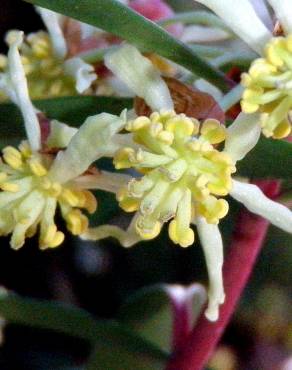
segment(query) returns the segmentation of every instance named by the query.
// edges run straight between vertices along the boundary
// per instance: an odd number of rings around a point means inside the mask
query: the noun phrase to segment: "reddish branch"
[[[247,283],[262,247],[268,228],[268,222],[263,219],[244,210],[240,214],[230,247],[229,252],[224,264],[223,272],[226,297],[226,301],[221,307],[219,320],[215,323],[211,323],[202,315],[193,331],[180,351],[175,352],[166,370],[202,370],[207,363],[231,318],[242,293]],[[279,194],[279,183],[276,181],[262,181],[257,183],[268,197],[274,198]]]

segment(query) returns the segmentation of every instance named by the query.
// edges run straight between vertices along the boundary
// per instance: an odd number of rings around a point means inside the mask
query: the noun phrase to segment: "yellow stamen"
[[[260,58],[254,61],[249,70],[248,74],[244,73],[242,76],[242,83],[245,89],[241,103],[242,110],[247,113],[261,112],[261,117],[262,131],[265,136],[280,139],[289,136],[292,126],[290,117],[292,109],[292,101],[291,97],[292,85],[292,36],[273,38],[266,46],[264,58]]]
[[[133,133],[133,138],[137,146],[124,148],[116,153],[114,161],[116,168],[133,168],[140,172],[147,170],[141,180],[134,179],[129,182],[127,187],[121,189],[117,197],[121,207],[128,212],[140,211],[136,221],[136,230],[143,239],[152,239],[160,232],[163,223],[172,219],[169,225],[169,234],[174,243],[185,247],[194,243],[194,233],[190,226],[193,219],[195,210],[209,222],[216,223],[225,215],[228,209],[227,201],[214,197],[227,195],[231,188],[231,175],[235,170],[233,162],[227,154],[220,152],[212,146],[225,140],[226,130],[218,121],[211,119],[205,121],[202,125],[196,120],[189,118],[182,114],[176,115],[173,111],[153,112],[150,117],[140,117],[128,123],[127,130]],[[171,134],[169,140],[161,141],[161,133]]]

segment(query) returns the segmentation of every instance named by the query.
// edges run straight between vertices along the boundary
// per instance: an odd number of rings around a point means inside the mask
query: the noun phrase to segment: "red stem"
[[[192,309],[191,304],[193,303],[189,300],[185,299],[185,300],[181,302],[173,300],[172,299],[173,319],[173,327],[172,350],[177,351],[183,348],[185,344],[191,329],[190,324],[191,326]]]
[[[230,247],[229,252],[224,264],[223,273],[226,296],[226,301],[221,307],[219,320],[214,323],[210,322],[202,315],[193,331],[190,335],[183,349],[174,353],[173,357],[168,365],[167,370],[202,370],[207,363],[231,318],[242,293],[247,283],[263,244],[269,225],[267,221],[244,210],[240,214]],[[256,183],[265,193],[269,197],[274,198],[278,195],[280,186],[277,181],[261,181]]]

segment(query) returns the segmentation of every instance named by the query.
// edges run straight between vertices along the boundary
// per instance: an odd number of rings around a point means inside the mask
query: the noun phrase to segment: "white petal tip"
[[[12,30],[14,31],[9,31],[6,35],[5,40],[8,46],[10,46],[14,45],[17,47],[18,47],[22,44],[24,36],[24,32],[22,31],[16,30]]]
[[[67,60],[65,63],[65,67],[67,74],[71,75],[76,81],[76,89],[78,93],[82,93],[90,87],[93,81],[97,80],[97,76],[94,72],[94,67],[86,63],[81,59],[79,58],[74,58]]]
[[[208,320],[212,322],[216,322],[218,320],[219,316],[219,311],[218,307],[211,307],[213,308],[209,308],[205,311],[205,315]]]

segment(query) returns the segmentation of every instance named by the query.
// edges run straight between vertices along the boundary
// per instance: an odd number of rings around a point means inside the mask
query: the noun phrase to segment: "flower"
[[[28,81],[29,90],[32,98],[45,98],[58,96],[75,95],[83,92],[89,88],[91,84],[96,78],[93,67],[78,57],[66,59],[68,53],[67,46],[60,23],[60,16],[56,13],[41,8],[37,8],[49,32],[41,31],[29,34],[25,39],[25,41],[20,47],[20,52]],[[8,66],[7,58],[2,54],[0,57],[0,70],[2,70],[2,78],[6,71]],[[14,38],[15,31],[8,31],[6,38],[8,46]]]
[[[123,181],[123,176],[102,171],[93,173],[87,171],[92,163],[102,156],[109,155],[117,150],[118,146],[114,141],[114,135],[125,126],[125,112],[119,117],[105,113],[87,118],[83,125],[77,130],[57,121],[52,121],[50,127],[50,133],[44,144],[41,140],[41,132],[39,122],[34,108],[29,98],[28,89],[19,51],[23,38],[22,32],[15,32],[11,41],[8,56],[8,70],[5,82],[5,87],[8,94],[21,110],[24,119],[28,140],[21,143],[18,149],[10,146],[3,149],[0,165],[0,227],[0,235],[12,234],[10,245],[15,249],[22,247],[26,238],[35,235],[39,227],[39,242],[40,248],[53,248],[61,244],[64,239],[64,234],[56,228],[55,215],[58,207],[69,231],[75,236],[84,233],[88,226],[88,219],[84,211],[91,213],[95,212],[97,205],[95,197],[88,189],[97,188],[115,192],[115,183]]]
[[[134,168],[137,172],[137,176],[132,178],[120,191],[117,196],[122,208],[128,212],[136,212],[130,225],[126,232],[115,226],[106,225],[88,230],[82,237],[95,240],[111,236],[118,238],[123,245],[130,246],[141,240],[152,239],[158,235],[163,224],[170,221],[168,227],[169,235],[173,242],[185,247],[194,243],[194,233],[191,225],[195,223],[206,258],[210,280],[209,301],[206,316],[211,320],[216,320],[218,316],[218,306],[224,302],[224,291],[222,278],[223,246],[221,235],[217,224],[228,212],[227,200],[219,198],[228,194],[243,204],[251,211],[266,218],[274,224],[288,232],[292,232],[292,214],[289,209],[266,198],[259,188],[253,185],[236,180],[231,176],[236,170],[236,162],[242,159],[256,144],[260,135],[260,129],[255,116],[241,114],[231,126],[226,128],[214,119],[207,119],[201,124],[195,119],[174,112],[173,103],[166,84],[149,60],[142,56],[134,46],[125,45],[118,50],[108,54],[105,59],[107,67],[138,95],[143,98],[153,111],[150,117],[141,116],[128,121],[125,127],[130,134],[126,135],[128,144],[116,152],[114,159],[116,168]],[[224,149],[221,145],[225,141]]]
[[[278,139],[286,137],[290,134],[292,127],[291,113],[292,105],[292,100],[290,94],[292,79],[292,6],[290,0],[270,0],[268,1],[274,10],[276,16],[279,20],[285,36],[274,37],[256,13],[256,11],[248,0],[244,0],[236,2],[236,7],[233,0],[196,0],[211,9],[221,17],[232,30],[261,56],[252,63],[248,72],[242,75],[242,83],[245,88],[241,103],[242,111],[248,114],[256,112],[260,112],[260,121],[263,134],[267,137],[272,137]]]

